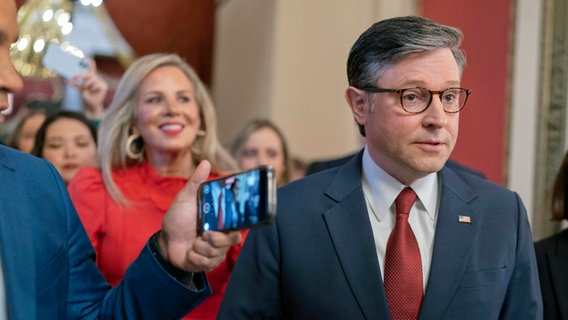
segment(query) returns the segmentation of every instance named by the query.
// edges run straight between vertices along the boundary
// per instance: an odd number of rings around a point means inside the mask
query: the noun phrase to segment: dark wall
[[[203,81],[207,84],[211,84],[211,77],[213,50],[213,43],[215,20],[215,0],[169,0],[165,1],[145,0],[111,0],[104,2],[107,10],[119,31],[139,56],[150,53],[163,52],[170,52],[177,53],[193,66]]]

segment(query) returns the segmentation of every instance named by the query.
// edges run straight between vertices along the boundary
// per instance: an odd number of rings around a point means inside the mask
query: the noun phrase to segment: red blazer
[[[161,177],[154,168],[145,162],[141,164],[124,170],[113,170],[113,178],[125,197],[132,202],[130,206],[121,205],[113,200],[104,185],[100,169],[90,167],[82,168],[68,187],[71,198],[83,223],[97,254],[97,265],[109,283],[114,286],[121,281],[129,265],[133,261],[150,236],[160,229],[162,219],[177,194],[187,182],[187,178]],[[213,270],[205,274],[214,293],[184,319],[215,319],[231,273],[242,244],[229,249],[226,260]],[[213,174],[209,178],[214,178],[218,176]]]

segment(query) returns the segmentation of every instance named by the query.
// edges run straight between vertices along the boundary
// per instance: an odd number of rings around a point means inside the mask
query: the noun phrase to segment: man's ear
[[[365,91],[352,86],[349,86],[346,90],[345,97],[351,109],[354,118],[356,122],[360,125],[365,125],[367,120],[369,104],[368,101],[368,95]]]

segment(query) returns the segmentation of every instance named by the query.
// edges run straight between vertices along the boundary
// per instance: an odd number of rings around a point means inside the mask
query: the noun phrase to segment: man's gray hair
[[[462,41],[462,34],[459,29],[449,26],[443,25],[426,18],[414,16],[394,18],[380,21],[374,24],[359,37],[350,50],[347,66],[347,72],[349,84],[354,87],[375,86],[384,67],[397,61],[412,53],[432,51],[442,48],[450,48],[455,58],[461,75],[466,64],[464,53],[459,48]]]

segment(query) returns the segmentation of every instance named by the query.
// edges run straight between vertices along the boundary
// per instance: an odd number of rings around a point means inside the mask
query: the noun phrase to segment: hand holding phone
[[[276,188],[274,170],[269,166],[263,166],[255,169],[205,182],[200,187],[198,191],[198,205],[197,228],[199,234],[209,230],[226,231],[239,230],[269,223],[275,217],[276,201]]]

